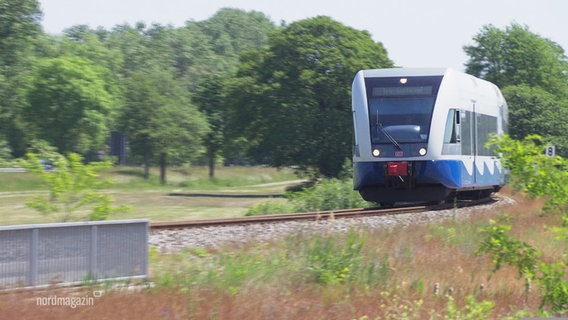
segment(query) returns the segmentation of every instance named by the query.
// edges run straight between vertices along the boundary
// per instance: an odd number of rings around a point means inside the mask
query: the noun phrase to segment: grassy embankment
[[[0,302],[0,310],[13,310],[14,315],[40,319],[61,318],[214,319],[517,319],[521,317],[536,317],[541,293],[536,286],[529,290],[513,268],[506,266],[490,277],[492,266],[489,258],[475,254],[482,237],[478,228],[505,213],[512,217],[513,235],[541,250],[545,259],[559,259],[566,250],[566,243],[555,240],[548,226],[558,225],[558,216],[540,216],[541,203],[517,197],[517,205],[474,215],[465,220],[455,220],[433,225],[404,227],[400,226],[383,230],[351,230],[348,234],[292,235],[285,241],[214,249],[190,248],[178,254],[162,255],[151,249],[151,280],[156,286],[136,293],[107,293],[95,300],[93,306],[75,308],[63,307],[39,307],[34,305],[33,293],[28,300],[16,295],[5,296]],[[82,295],[92,295],[87,287]]]
[[[103,177],[111,179],[114,183],[106,192],[112,193],[116,205],[130,205],[133,209],[127,213],[111,216],[110,219],[123,219],[146,218],[157,221],[236,216],[242,216],[250,205],[268,200],[258,196],[269,195],[281,195],[290,184],[285,182],[299,179],[292,170],[263,167],[224,167],[216,169],[216,179],[209,179],[206,167],[192,167],[187,169],[169,170],[167,176],[168,183],[163,187],[159,182],[159,173],[157,169],[151,170],[150,180],[144,180],[142,168],[115,168],[102,173]],[[0,225],[57,222],[57,216],[43,216],[25,205],[25,201],[44,189],[39,179],[27,173],[0,173]],[[204,194],[221,195],[221,197],[193,196],[172,196],[173,193],[180,194]],[[234,197],[230,195],[251,195],[254,197]],[[284,201],[275,197],[274,201]]]

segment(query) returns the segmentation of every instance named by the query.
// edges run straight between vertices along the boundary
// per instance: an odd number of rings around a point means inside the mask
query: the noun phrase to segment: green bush
[[[350,180],[329,179],[327,180],[323,180],[311,187],[301,192],[292,195],[291,200],[297,212],[344,209],[362,207],[368,206],[368,203],[362,199],[358,192],[354,191]]]
[[[250,206],[248,210],[245,215],[248,216],[262,215],[273,214],[277,214],[290,213],[294,211],[294,207],[291,203],[278,201],[266,201]]]
[[[351,230],[344,242],[339,240],[337,236],[330,237],[316,236],[306,244],[304,255],[308,265],[307,270],[313,281],[319,284],[327,285],[329,284],[354,283],[369,284],[386,281],[389,269],[387,259],[379,266],[372,262],[364,262],[365,255],[362,251],[365,241],[362,237]]]
[[[24,163],[27,170],[41,179],[49,191],[48,195],[41,194],[27,201],[26,205],[44,215],[53,214],[59,214],[61,222],[80,219],[81,211],[90,211],[87,216],[88,220],[105,220],[113,213],[125,212],[129,210],[128,206],[112,207],[112,197],[100,190],[112,183],[108,180],[101,179],[98,172],[111,166],[109,162],[94,162],[87,164],[83,164],[83,158],[79,154],[71,153],[67,157],[59,156],[54,162],[56,170],[48,171],[41,165],[39,154],[27,153],[28,161]]]
[[[307,255],[309,262],[308,271],[313,275],[315,282],[323,284],[331,284],[348,282],[353,275],[353,270],[360,264],[361,256],[362,242],[358,241],[351,236],[343,246],[339,244],[333,239],[329,238],[316,237],[314,242],[307,248]]]
[[[495,303],[491,301],[485,300],[480,302],[476,301],[475,297],[470,295],[466,297],[467,304],[461,310],[456,306],[452,297],[448,297],[448,301],[446,305],[447,313],[444,319],[459,320],[476,320],[474,319],[484,320],[489,318],[492,312],[495,307]]]
[[[364,207],[370,204],[363,200],[358,193],[352,189],[352,184],[350,180],[331,179],[327,179],[318,182],[314,185],[303,191],[288,194],[289,199],[289,203],[282,203],[271,201],[258,204],[250,207],[246,215],[275,214],[279,213],[302,212],[346,209]]]
[[[503,162],[505,167],[510,173],[512,187],[516,190],[524,192],[531,198],[537,198],[541,197],[545,199],[544,211],[564,213],[568,207],[568,161],[560,156],[551,157],[547,157],[544,152],[545,147],[548,143],[541,137],[537,135],[529,135],[522,141],[513,140],[508,135],[501,137],[494,136],[489,140],[490,145],[497,146],[497,151],[503,155]]]
[[[507,136],[501,138],[493,137],[489,143],[498,146],[498,152],[502,152],[505,169],[510,170],[512,185],[516,190],[524,192],[534,198],[543,198],[545,201],[543,211],[550,213],[560,213],[562,226],[551,228],[559,239],[568,240],[568,169],[568,161],[560,156],[548,157],[544,154],[544,147],[547,143],[538,135],[529,135],[522,141],[516,141]],[[512,226],[502,223],[508,221],[506,216],[498,223],[493,221],[487,226],[481,229],[484,238],[479,246],[478,253],[489,255],[494,263],[493,273],[499,270],[503,264],[512,266],[517,269],[519,277],[525,278],[525,287],[530,288],[530,283],[534,282],[540,285],[543,294],[539,308],[542,312],[546,306],[555,314],[568,314],[568,283],[566,271],[568,264],[568,259],[549,262],[544,259],[542,252],[525,242],[518,240],[510,235]]]

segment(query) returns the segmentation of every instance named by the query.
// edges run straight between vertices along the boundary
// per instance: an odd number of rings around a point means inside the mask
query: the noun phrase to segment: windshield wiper
[[[382,125],[381,123],[377,123],[377,124],[381,131],[388,139],[398,150],[402,150],[401,146],[400,145],[392,136]]]

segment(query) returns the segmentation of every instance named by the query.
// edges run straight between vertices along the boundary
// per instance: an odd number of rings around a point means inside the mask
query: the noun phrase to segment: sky
[[[283,21],[287,23],[321,15],[328,16],[345,25],[360,30],[367,30],[376,42],[381,42],[396,65],[406,67],[449,67],[464,71],[468,57],[463,50],[463,45],[474,45],[473,39],[483,26],[489,24],[502,29],[514,23],[527,26],[531,32],[557,43],[568,53],[568,0],[356,0],[131,0],[38,0],[44,14],[42,24],[45,32],[58,35],[65,29],[78,24],[84,24],[94,28],[101,26],[109,30],[116,25],[128,23],[133,26],[136,22],[157,23],[181,28],[187,20],[200,21],[208,19],[220,9],[227,7],[261,12],[278,25]]]

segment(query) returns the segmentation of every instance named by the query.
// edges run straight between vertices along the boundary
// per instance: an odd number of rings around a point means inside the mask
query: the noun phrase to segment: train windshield
[[[399,77],[377,78],[366,78],[366,83],[371,133],[371,140],[373,144],[390,143],[397,145],[403,143],[424,143],[428,141],[432,114],[437,94],[442,78],[441,76],[428,76],[426,77]]]
[[[423,98],[373,98],[369,100],[369,104],[371,132],[372,143],[390,143],[392,138],[399,143],[406,143],[427,142],[430,129],[430,122],[435,99],[434,97],[425,97]]]

